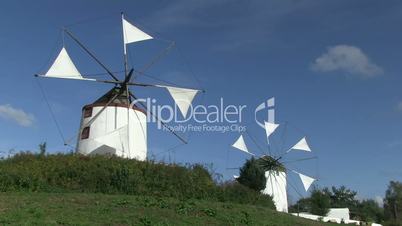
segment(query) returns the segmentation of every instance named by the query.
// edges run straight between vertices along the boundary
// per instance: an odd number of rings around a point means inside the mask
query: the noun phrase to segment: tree
[[[383,221],[383,209],[373,200],[364,200],[360,202],[356,197],[357,192],[351,190],[346,188],[345,186],[340,186],[342,187],[336,188],[336,187],[320,189],[316,188],[311,192],[311,196],[307,198],[300,199],[297,203],[289,208],[291,211],[295,212],[298,210],[302,212],[309,212],[317,215],[324,216],[328,213],[329,208],[349,208],[350,212],[351,218],[371,222],[376,222],[378,223]]]
[[[331,206],[331,200],[329,196],[324,192],[318,189],[314,189],[311,193],[311,195],[309,203],[310,207],[309,206],[310,212],[311,213],[316,215],[325,216],[326,216],[329,211],[329,209]]]
[[[357,192],[347,188],[344,186],[342,186],[338,188],[332,185],[331,189],[327,188],[326,187],[323,191],[330,197],[331,201],[331,207],[334,208],[348,208],[350,211],[350,216],[352,219],[356,219],[357,217],[359,200],[356,199]]]
[[[348,189],[344,186],[337,188],[334,185],[331,189],[327,188],[323,189],[323,192],[327,194],[331,199],[331,207],[336,208],[346,208],[353,209],[357,207],[358,201],[356,198],[357,192],[352,190]]]
[[[386,192],[384,202],[384,210],[385,218],[391,222],[402,223],[402,184],[401,182],[391,181]]]
[[[258,160],[254,158],[250,158],[252,159],[247,160],[245,164],[240,168],[240,175],[237,181],[241,184],[249,188],[259,192],[260,191],[264,189],[266,185],[266,182],[265,173],[260,164]]]
[[[381,223],[384,219],[384,213],[383,209],[379,206],[377,202],[371,199],[367,199],[369,200],[364,200],[359,203],[357,209],[357,213],[355,213],[359,216],[360,220],[362,220],[366,222],[372,222]]]

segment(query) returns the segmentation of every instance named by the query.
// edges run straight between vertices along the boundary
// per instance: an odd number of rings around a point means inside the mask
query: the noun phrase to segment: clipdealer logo
[[[181,114],[180,110],[176,104],[174,106],[168,105],[162,105],[157,102],[157,100],[152,98],[140,99],[135,100],[132,104],[133,105],[140,102],[147,107],[147,122],[157,123],[158,129],[180,132],[218,132],[222,133],[231,132],[245,132],[247,128],[243,124],[243,119],[247,105],[240,105],[226,104],[221,96],[218,104],[204,105],[193,105],[189,102],[189,108],[185,115]],[[262,111],[267,110],[268,122],[275,123],[275,98],[273,97],[257,106],[254,112],[255,121],[260,127],[264,128],[264,121],[258,120],[258,116]]]
[[[267,122],[271,123],[275,123],[275,97],[273,97],[262,103],[258,106],[257,107],[254,112],[255,121],[258,125],[264,129],[265,129],[265,124],[263,120],[262,122],[258,120],[258,113],[264,110],[267,110]]]
[[[157,100],[152,98],[140,99],[135,100],[131,105],[135,105],[141,101],[141,105],[145,105],[147,110],[147,122],[157,123],[158,129],[169,130],[179,132],[186,132],[190,131],[197,132],[218,132],[222,133],[231,132],[243,132],[246,130],[246,126],[242,125],[244,113],[247,106],[245,105],[240,105],[226,104],[221,96],[218,104],[204,105],[194,105],[188,103],[189,108],[183,116],[180,111],[176,103],[174,106],[168,105],[162,105],[158,104]],[[175,100],[180,103],[187,100]]]

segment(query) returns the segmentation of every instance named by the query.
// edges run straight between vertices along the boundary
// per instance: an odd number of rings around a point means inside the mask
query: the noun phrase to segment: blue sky
[[[0,86],[0,150],[5,151],[12,148],[19,150],[36,149],[39,142],[47,141],[51,152],[66,151],[33,75],[46,69],[62,44],[61,27],[65,26],[73,32],[111,68],[118,71],[122,69],[122,50],[119,11],[125,11],[128,18],[159,39],[153,42],[130,46],[130,64],[139,67],[167,45],[162,39],[174,40],[178,47],[148,72],[154,76],[190,86],[200,85],[208,92],[195,100],[199,104],[218,104],[221,96],[227,104],[248,105],[244,124],[261,143],[264,139],[264,131],[255,125],[253,112],[256,106],[271,97],[276,97],[276,117],[278,123],[289,122],[295,129],[288,141],[299,136],[306,135],[319,160],[309,165],[300,166],[307,174],[319,176],[319,186],[344,185],[358,191],[362,198],[383,195],[389,180],[402,180],[401,162],[402,158],[402,95],[401,91],[402,27],[402,5],[400,1],[348,0],[332,1],[293,0],[269,1],[245,1],[213,0],[193,1],[2,1],[0,9],[0,75],[2,79]],[[82,106],[93,101],[108,89],[108,85],[56,80],[40,80],[64,135],[68,138],[74,137],[78,127]],[[227,178],[236,173],[225,168],[240,165],[248,157],[229,148],[239,134],[233,133],[192,133],[189,144],[175,149],[171,156],[178,162],[192,162],[213,163],[216,170]],[[65,43],[80,70],[85,73],[103,73],[70,39],[66,38]],[[155,125],[150,125],[149,148],[152,153],[161,153],[178,142],[173,137],[156,131]],[[158,91],[135,89],[139,96],[161,97],[162,103],[166,94]],[[157,157],[166,160],[170,156],[162,154]]]

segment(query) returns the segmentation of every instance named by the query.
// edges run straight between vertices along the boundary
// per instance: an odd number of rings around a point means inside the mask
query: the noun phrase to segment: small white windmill
[[[279,156],[274,156],[273,154],[269,154],[257,156],[258,162],[263,170],[265,171],[266,183],[265,189],[260,192],[272,196],[274,202],[276,207],[277,211],[284,212],[288,212],[287,187],[288,173],[293,173],[297,174],[300,178],[306,193],[312,184],[316,179],[313,178],[300,173],[287,167],[285,161],[282,161],[287,154],[293,150],[299,150],[307,152],[311,152],[310,148],[305,137],[303,137],[294,145],[282,154]],[[233,147],[252,156],[257,157],[254,153],[250,152],[245,142],[243,135],[241,135],[232,146]],[[270,136],[274,133],[279,126],[279,124],[265,122],[266,137],[268,141]],[[306,158],[300,160],[308,160],[316,157]],[[234,178],[237,179],[238,175]]]
[[[112,89],[93,103],[83,107],[81,123],[78,135],[78,139],[76,149],[77,152],[85,155],[96,154],[111,154],[132,159],[145,160],[147,156],[147,118],[147,114],[149,114],[168,130],[184,143],[188,143],[163,122],[150,112],[142,102],[135,102],[136,98],[129,88],[131,86],[164,88],[169,92],[183,116],[185,117],[190,106],[195,96],[201,90],[169,86],[157,84],[145,84],[131,81],[134,73],[134,69],[128,70],[127,49],[129,44],[147,40],[152,40],[153,37],[139,29],[124,18],[124,13],[121,14],[123,37],[124,63],[124,79],[120,79],[107,67],[81,42],[68,29],[62,30],[83,49],[113,80],[103,80],[87,78],[80,73],[71,59],[64,45],[51,66],[45,73],[34,75],[38,77],[51,78],[71,79],[94,82],[106,83],[114,85]]]

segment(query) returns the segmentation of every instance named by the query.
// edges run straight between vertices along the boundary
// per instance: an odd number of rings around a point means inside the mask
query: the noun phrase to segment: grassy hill
[[[23,153],[8,159],[0,160],[0,225],[279,225],[324,225],[321,223],[310,221],[274,211],[274,207],[271,197],[243,186],[237,182],[217,183],[214,179],[214,175],[201,165],[182,165],[158,163],[150,161],[141,162],[109,156],[94,156],[90,157],[70,154],[66,155],[42,155]]]
[[[308,226],[332,225],[311,221],[277,212],[265,207],[250,205],[246,205],[198,200],[189,200],[181,201],[170,198],[158,198],[146,196],[116,195],[73,193],[0,193],[0,225],[123,225],[176,225],[231,225],[286,226]]]

